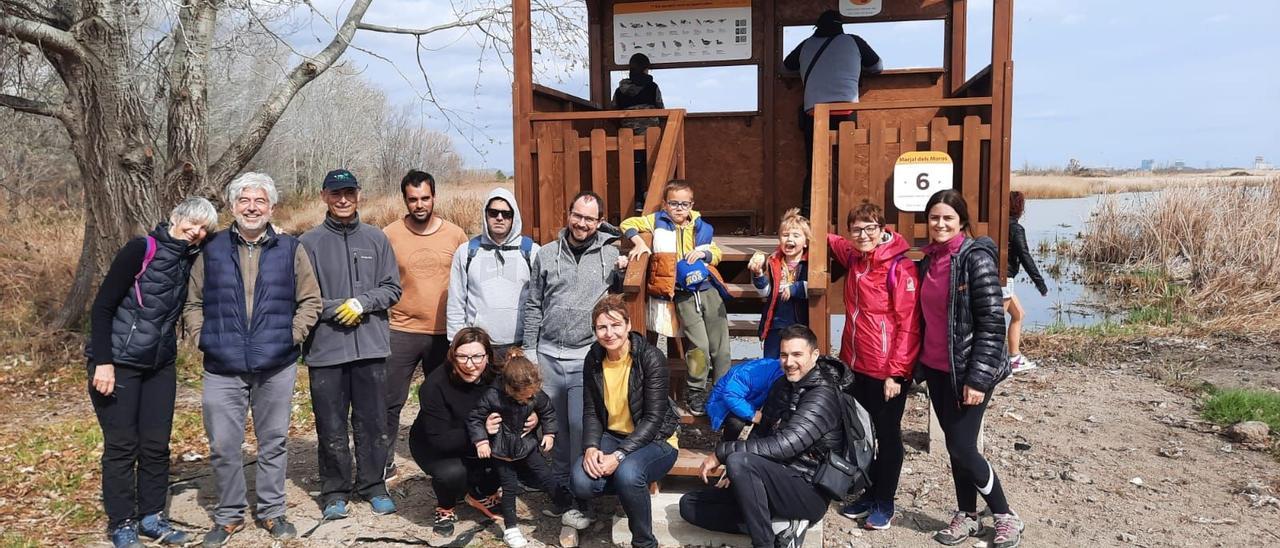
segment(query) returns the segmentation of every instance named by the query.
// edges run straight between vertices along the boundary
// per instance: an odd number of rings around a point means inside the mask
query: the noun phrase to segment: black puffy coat
[[[854,380],[850,369],[836,358],[823,356],[806,376],[793,383],[782,377],[775,382],[761,411],[761,421],[752,431],[747,440],[722,442],[716,446],[716,456],[722,463],[733,452],[749,452],[786,465],[799,472],[806,480],[811,480],[819,465],[831,450],[844,450],[845,441],[840,419],[842,415],[840,392],[845,391]]]
[[[669,371],[664,354],[637,333],[633,332],[629,334],[632,365],[628,381],[628,405],[635,429],[618,445],[618,450],[628,455],[654,441],[665,441],[677,430],[679,418],[669,394]],[[584,361],[583,378],[583,413],[582,422],[584,448],[598,447],[609,417],[603,398],[603,362],[607,352],[597,341],[592,345]]]
[[[490,439],[492,457],[513,461],[523,459],[537,450],[543,435],[555,435],[558,431],[556,416],[548,396],[539,390],[529,402],[517,402],[498,387],[503,383],[499,381],[485,389],[467,418],[467,431],[473,444]],[[485,424],[489,415],[496,412],[503,418],[496,435],[488,435]],[[538,426],[527,435],[522,435],[525,423],[531,414],[538,414]]]
[[[1024,227],[1015,219],[1010,219],[1009,230],[1009,252],[1007,264],[1008,268],[1007,273],[1009,279],[1016,277],[1023,267],[1040,293],[1047,293],[1047,287],[1030,251],[1027,241]]]
[[[965,240],[951,261],[948,306],[948,333],[951,380],[957,399],[962,399],[962,386],[967,385],[984,392],[989,392],[1011,373],[1005,346],[1006,328],[1002,294],[997,263],[999,253],[993,241],[986,237]],[[926,255],[919,265],[919,272],[922,280],[929,270],[930,256]],[[924,367],[917,367],[916,372],[922,372]]]

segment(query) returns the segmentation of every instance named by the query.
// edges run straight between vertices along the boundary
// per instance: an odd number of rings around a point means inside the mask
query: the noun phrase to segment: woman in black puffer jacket
[[[959,544],[982,529],[977,510],[977,496],[981,494],[995,516],[994,548],[1011,548],[1018,545],[1023,523],[1009,507],[997,474],[977,449],[977,438],[985,410],[995,386],[1010,374],[1005,349],[1005,328],[998,268],[999,251],[989,237],[971,238],[966,235],[971,229],[967,205],[961,193],[947,189],[932,196],[926,207],[931,244],[925,248],[926,255],[920,266],[921,286],[922,347],[916,372],[927,382],[933,409],[945,434],[959,508],[948,526],[933,535],[936,541],[948,545]]]
[[[613,490],[627,518],[634,547],[654,547],[658,545],[652,531],[651,496],[647,485],[664,477],[676,462],[678,416],[669,394],[669,372],[666,359],[660,351],[631,329],[629,314],[620,295],[608,295],[596,304],[591,314],[596,339],[584,360],[583,375],[583,444],[586,450],[571,469],[571,488],[576,499],[591,499]],[[587,523],[580,527],[565,518],[561,523],[583,530]]]

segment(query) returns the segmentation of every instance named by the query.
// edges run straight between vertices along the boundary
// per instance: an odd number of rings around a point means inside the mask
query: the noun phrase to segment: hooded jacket
[[[311,367],[331,366],[367,359],[386,358],[390,353],[390,333],[388,309],[400,299],[401,291],[397,262],[389,242],[382,230],[359,221],[359,216],[351,223],[343,223],[327,215],[324,222],[308,231],[299,238],[311,261],[321,290],[323,306],[319,321],[304,344],[303,353],[305,363]],[[339,324],[335,319],[336,309],[350,298],[358,299],[364,310],[360,323],[350,327]]]
[[[771,358],[762,358],[735,364],[722,378],[717,380],[706,403],[706,411],[713,430],[719,430],[724,420],[731,414],[744,421],[750,422],[757,410],[761,409],[775,381],[783,375],[780,360]]]
[[[534,356],[541,353],[554,358],[579,360],[586,356],[588,350],[595,339],[591,323],[590,312],[598,300],[608,292],[621,292],[624,273],[614,267],[620,252],[614,244],[618,237],[598,230],[578,259],[569,248],[569,228],[562,228],[556,240],[544,246],[533,260],[533,276],[529,283],[527,296],[523,308],[523,343],[526,356]]]
[[[761,421],[751,432],[747,440],[719,442],[715,447],[716,457],[724,463],[729,454],[740,451],[755,454],[785,465],[797,471],[807,480],[811,480],[819,465],[830,450],[844,450],[845,438],[841,420],[842,413],[840,392],[846,391],[853,381],[853,375],[844,364],[829,356],[821,356],[812,370],[798,381],[792,382],[783,377],[775,381],[762,410]]]
[[[893,377],[899,380],[910,379],[921,344],[920,318],[918,305],[919,275],[913,262],[902,256],[911,247],[900,234],[884,231],[886,240],[869,254],[860,253],[847,239],[835,234],[828,234],[828,243],[836,260],[849,271],[845,278],[844,297],[846,320],[842,336],[840,359],[858,372],[880,380]],[[891,267],[893,271],[893,288],[889,287]]]
[[[659,109],[664,108],[661,92],[652,76],[648,74],[638,74],[622,79],[614,93],[613,100],[616,109]]]
[[[1030,252],[1024,227],[1020,223],[1018,219],[1011,218],[1009,224],[1009,252],[1007,264],[1007,278],[1011,280],[1018,275],[1023,266],[1037,289],[1043,293],[1047,292],[1047,286],[1036,264],[1033,256]]]
[[[966,238],[950,262],[947,325],[948,353],[952,386],[958,400],[962,399],[960,386],[967,385],[984,392],[989,392],[1011,373],[1005,345],[1006,327],[997,262],[999,253],[995,243],[986,236],[977,238]],[[931,254],[927,254],[918,267],[921,277],[930,270]]]
[[[523,306],[527,299],[533,260],[540,248],[536,242],[532,244],[527,262],[520,248],[522,233],[522,217],[513,193],[505,188],[496,188],[489,193],[480,212],[482,233],[472,239],[478,239],[479,247],[473,257],[470,252],[471,242],[463,243],[454,254],[451,267],[447,303],[447,336],[450,341],[461,328],[472,326],[483,328],[496,346],[524,342]],[[502,242],[495,241],[490,233],[484,210],[495,199],[504,200],[514,211],[511,229]]]

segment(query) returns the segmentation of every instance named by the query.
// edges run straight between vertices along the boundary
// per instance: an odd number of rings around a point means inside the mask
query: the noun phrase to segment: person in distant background
[[[613,96],[613,108],[620,110],[649,109],[665,109],[660,89],[648,71],[651,64],[649,58],[640,52],[631,56],[629,60],[629,77],[621,80]],[[645,150],[637,150],[634,154],[634,161],[637,210],[643,205],[644,197],[647,187],[646,167],[647,159]],[[660,119],[655,117],[627,118],[620,121],[620,127],[633,129],[636,135],[644,135],[648,127],[659,126]]]
[[[880,73],[883,67],[880,57],[860,36],[843,33],[842,17],[838,11],[828,9],[817,18],[813,35],[800,43],[784,60],[784,66],[788,71],[800,71],[804,90],[803,105],[799,114],[799,126],[804,137],[806,172],[803,187],[801,215],[810,217],[810,211],[814,118],[815,105],[819,103],[858,102],[859,98],[859,84],[862,73]],[[854,111],[840,110],[830,112],[830,123],[833,130],[841,121],[854,121],[856,117]]]
[[[1022,324],[1025,312],[1013,288],[1013,280],[1017,275],[1021,267],[1025,269],[1041,296],[1046,296],[1049,290],[1029,250],[1024,227],[1018,222],[1025,210],[1025,198],[1022,192],[1012,190],[1010,198],[1009,248],[1007,277],[1002,292],[1005,310],[1010,316],[1007,334],[1011,371],[1015,373],[1036,368],[1035,362],[1022,356],[1020,352],[1020,344]]]

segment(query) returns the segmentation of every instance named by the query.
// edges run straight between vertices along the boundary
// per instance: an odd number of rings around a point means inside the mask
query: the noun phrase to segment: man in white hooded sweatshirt
[[[480,327],[490,335],[497,364],[505,363],[508,350],[523,345],[522,337],[524,332],[522,306],[527,297],[532,262],[540,247],[530,238],[521,234],[522,219],[512,192],[504,188],[496,188],[489,193],[484,203],[482,233],[459,246],[453,256],[447,300],[447,335],[450,340],[464,327]]]

